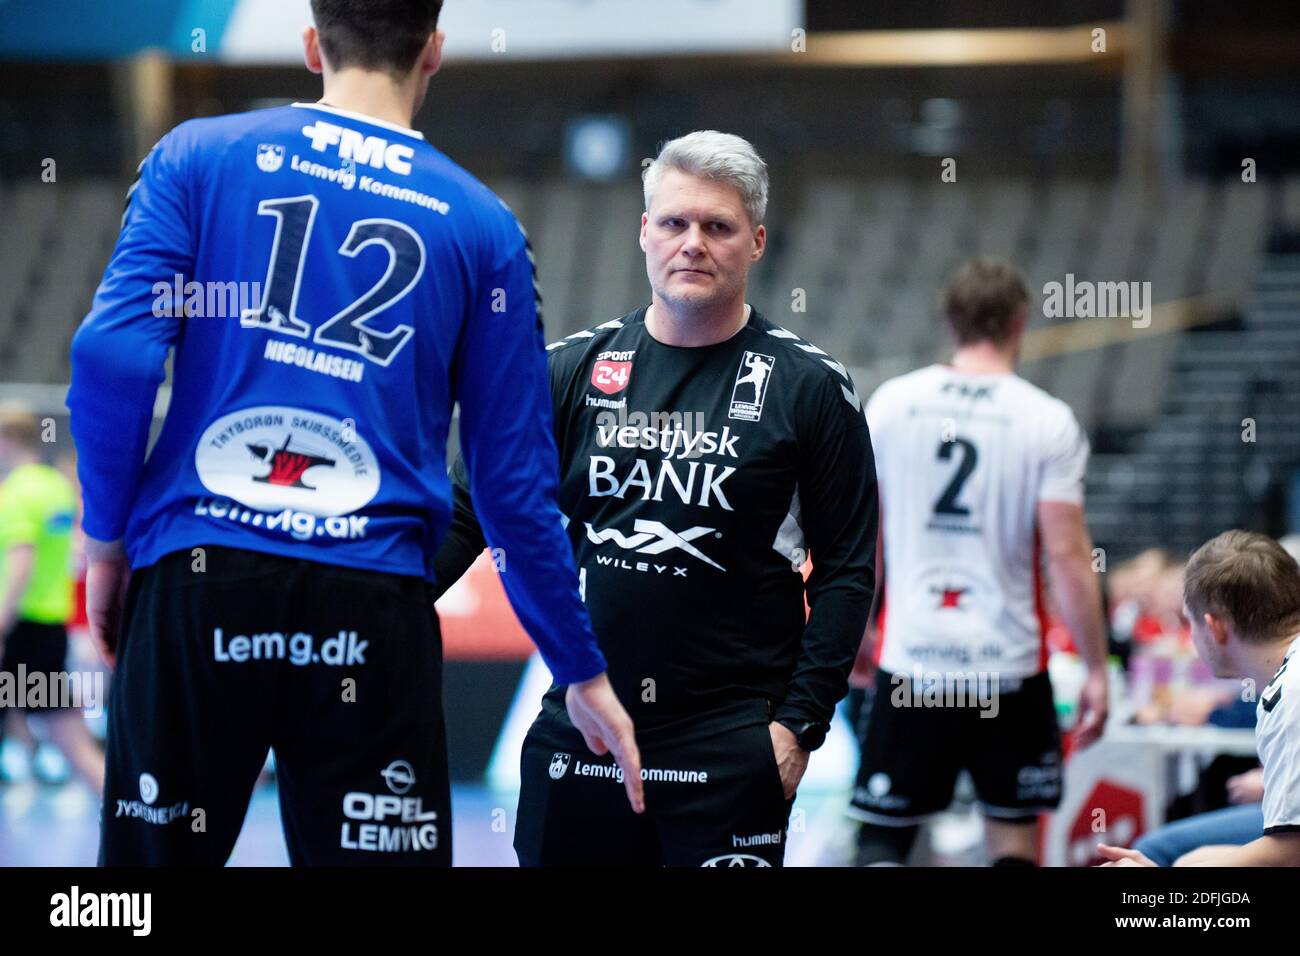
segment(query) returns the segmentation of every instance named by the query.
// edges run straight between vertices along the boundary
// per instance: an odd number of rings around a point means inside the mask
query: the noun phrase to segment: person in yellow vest
[[[29,718],[39,718],[50,742],[60,749],[72,767],[98,794],[103,790],[104,758],[87,729],[80,707],[84,704],[103,706],[88,675],[71,675],[66,670],[68,642],[66,623],[72,613],[74,589],[71,574],[72,538],[77,499],[73,486],[59,471],[40,462],[40,426],[35,416],[22,408],[0,408],[0,528],[0,717],[10,708],[23,709]]]

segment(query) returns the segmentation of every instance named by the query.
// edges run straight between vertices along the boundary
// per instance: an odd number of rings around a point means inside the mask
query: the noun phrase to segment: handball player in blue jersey
[[[142,163],[112,259],[74,344],[69,404],[84,493],[88,549],[87,602],[93,636],[116,670],[110,698],[101,864],[223,864],[236,842],[258,772],[274,747],[289,857],[294,864],[450,864],[452,832],[441,694],[441,642],[430,596],[432,560],[452,514],[445,451],[453,405],[459,401],[463,458],[486,539],[509,554],[508,596],[567,696],[568,713],[594,752],[614,754],[634,810],[643,809],[640,764],[631,721],[610,687],[586,612],[556,502],[557,459],[532,254],[515,218],[493,194],[410,127],[442,55],[436,0],[312,0],[315,25],[304,32],[306,66],[325,77],[322,101],[186,122],[165,136]],[[173,350],[173,395],[160,435],[147,453],[155,396]]]

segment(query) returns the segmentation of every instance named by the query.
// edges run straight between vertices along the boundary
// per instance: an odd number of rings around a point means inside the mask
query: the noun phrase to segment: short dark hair
[[[443,2],[439,0],[311,0],[311,6],[324,56],[334,70],[352,67],[401,75],[410,71],[429,37],[436,29]]]
[[[1300,565],[1278,542],[1263,534],[1234,530],[1223,533],[1202,545],[1189,559],[1184,575],[1184,598],[1188,611],[1197,618],[1208,612],[1229,619],[1243,641],[1262,642],[1289,635],[1300,629]]]
[[[1022,273],[1011,263],[981,256],[962,265],[947,283],[942,299],[942,309],[960,345],[989,341],[996,345],[1005,344],[1011,337],[1012,321],[1018,311],[1030,302],[1030,294]]]

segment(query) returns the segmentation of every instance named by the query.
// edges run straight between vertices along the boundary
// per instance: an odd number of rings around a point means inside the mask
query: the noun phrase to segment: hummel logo
[[[689,543],[703,535],[714,532],[714,528],[697,526],[679,534],[666,527],[662,522],[636,518],[634,525],[635,535],[625,536],[615,528],[597,532],[590,523],[586,523],[588,538],[594,543],[599,544],[611,541],[623,548],[645,554],[660,554],[673,549],[680,549],[713,567],[725,572],[724,568]]]

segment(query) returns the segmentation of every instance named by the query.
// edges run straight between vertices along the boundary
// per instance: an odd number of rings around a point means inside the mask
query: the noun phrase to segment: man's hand
[[[102,658],[110,668],[114,667],[119,633],[127,586],[130,575],[130,566],[125,556],[88,560],[85,583],[87,617],[91,637]]]
[[[1262,802],[1264,793],[1263,767],[1260,767],[1229,778],[1226,782],[1226,790],[1230,802],[1234,804],[1248,804]]]
[[[773,722],[768,726],[786,800],[792,799],[807,768],[810,754],[799,746],[795,734],[781,723]]]
[[[1082,750],[1096,741],[1103,733],[1108,714],[1108,677],[1104,667],[1089,670],[1080,694],[1077,722],[1074,731],[1074,743],[1077,749]]]
[[[1138,851],[1098,843],[1098,850],[1108,861],[1100,866],[1135,866],[1156,867],[1157,864]]]
[[[568,686],[566,693],[566,706],[572,723],[582,734],[589,749],[598,756],[612,752],[616,762],[623,772],[625,788],[634,813],[643,813],[645,809],[644,790],[641,774],[641,759],[635,739],[633,722],[616,696],[605,672],[586,681]]]

